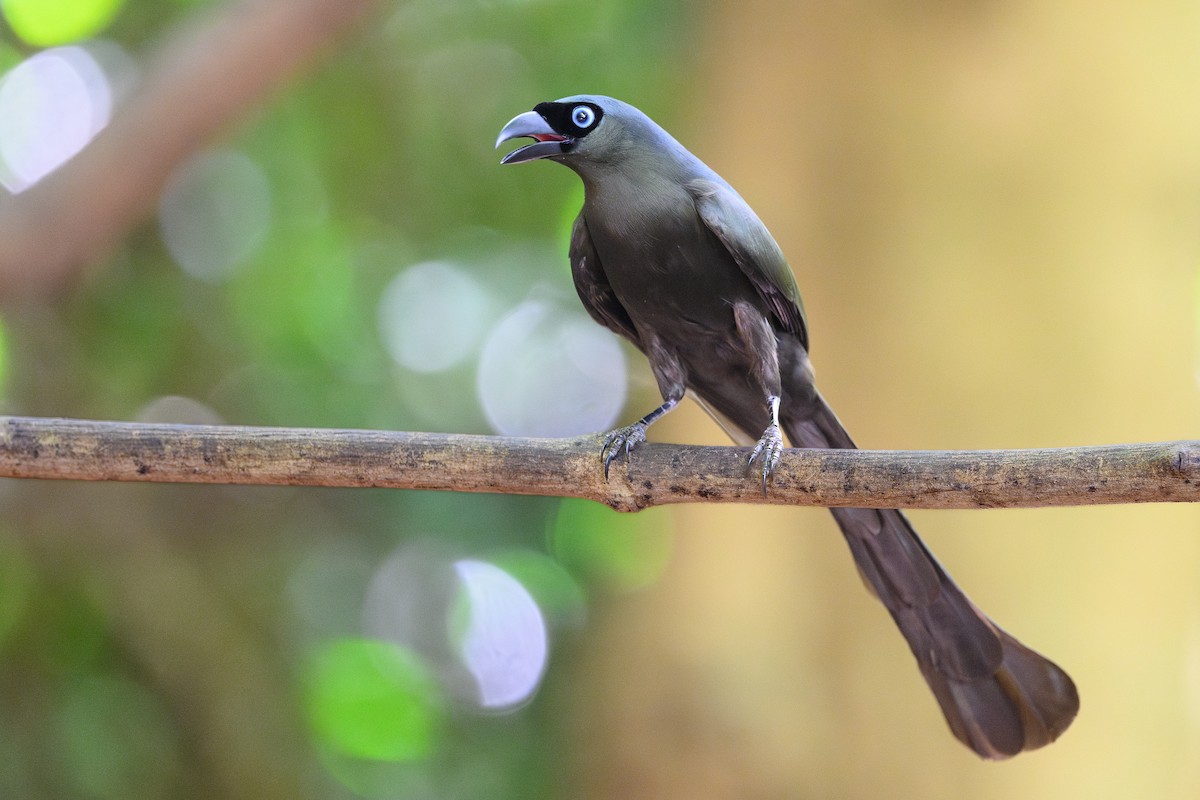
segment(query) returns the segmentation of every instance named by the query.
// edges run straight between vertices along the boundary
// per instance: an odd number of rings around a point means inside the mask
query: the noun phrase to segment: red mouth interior
[[[564,141],[568,138],[557,134],[547,133],[545,134],[541,133],[536,134],[531,134],[531,137],[539,142],[559,142]]]

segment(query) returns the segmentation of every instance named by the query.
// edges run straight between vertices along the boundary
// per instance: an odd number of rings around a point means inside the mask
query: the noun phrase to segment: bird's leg
[[[610,464],[618,458],[623,450],[628,463],[630,450],[639,443],[645,441],[647,428],[678,405],[686,392],[686,371],[676,352],[666,344],[651,330],[642,330],[644,348],[664,402],[640,420],[632,425],[617,429],[608,434],[601,449],[601,457],[604,463],[605,477],[607,481]]]
[[[649,426],[677,406],[679,399],[669,398],[661,405],[632,425],[614,430],[607,434],[601,449],[601,458],[603,459],[605,479],[608,479],[610,465],[623,452],[628,463],[630,452],[635,445],[646,440],[646,431]]]
[[[770,422],[752,451],[746,465],[752,465],[761,455],[762,459],[762,484],[764,497],[767,491],[767,484],[781,456],[784,447],[779,424],[779,410],[780,400],[778,396],[771,395],[767,398],[770,417]]]
[[[780,398],[782,385],[780,371],[777,335],[769,319],[757,307],[745,302],[734,303],[733,310],[736,329],[750,367],[751,375],[760,387],[767,402],[768,424],[750,455],[746,466],[753,465],[757,459],[762,458],[762,484],[765,497],[768,483],[780,458],[783,448],[779,419]]]

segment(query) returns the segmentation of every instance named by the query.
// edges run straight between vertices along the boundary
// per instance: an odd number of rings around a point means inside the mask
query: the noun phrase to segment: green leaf
[[[429,672],[414,653],[383,641],[360,639],[345,639],[329,643],[313,657],[309,669],[307,706],[313,731],[321,744],[337,753],[356,758],[380,761],[415,761],[428,757],[436,748],[442,713],[440,693]]]
[[[31,46],[46,47],[69,43],[93,37],[105,29],[112,21],[122,8],[125,0],[0,0],[0,7],[14,32]]]
[[[665,509],[652,509],[636,514],[620,514],[599,503],[585,500],[568,499],[562,502],[550,528],[550,549],[568,571],[582,579],[626,589],[640,588],[654,583],[665,569],[671,550],[670,515]]]

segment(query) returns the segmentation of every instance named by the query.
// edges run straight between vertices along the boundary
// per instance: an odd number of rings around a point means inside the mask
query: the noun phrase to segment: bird
[[[605,95],[576,95],[537,104],[502,127],[495,146],[523,137],[535,140],[502,156],[502,165],[548,160],[571,168],[583,182],[585,200],[573,226],[568,252],[573,282],[586,311],[597,322],[630,342],[647,357],[663,402],[639,420],[604,436],[599,455],[606,478],[615,459],[629,459],[649,427],[691,394],[740,442],[753,445],[747,464],[766,491],[784,449],[783,434],[799,448],[853,448],[857,447],[816,387],[809,352],[809,329],[795,277],[779,245],[749,205],[728,183],[638,108]],[[1079,697],[1073,681],[1063,669],[1004,631],[978,608],[948,575],[899,509],[830,508],[865,584],[886,608],[906,640],[954,736],[983,759],[1002,759],[1052,743],[1068,728],[1079,710]]]

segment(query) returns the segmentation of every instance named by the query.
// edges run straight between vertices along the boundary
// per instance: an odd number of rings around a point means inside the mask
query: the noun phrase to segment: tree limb
[[[1153,502],[1192,502],[1200,500],[1200,441],[1192,441],[1026,450],[934,451],[785,450],[767,497],[745,469],[747,448],[707,447],[647,443],[639,446],[627,469],[619,463],[606,483],[599,459],[599,436],[545,439],[426,433],[130,423],[0,416],[0,477],[108,481],[393,488],[542,495],[587,498],[627,511],[680,502],[737,502],[846,507],[959,508],[1031,507]]]

